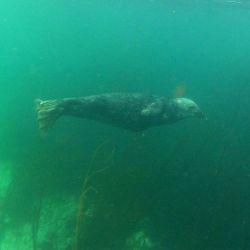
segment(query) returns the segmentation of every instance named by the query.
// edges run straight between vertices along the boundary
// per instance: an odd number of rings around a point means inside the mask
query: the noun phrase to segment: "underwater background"
[[[237,1],[100,0],[21,0],[9,0],[0,2],[0,214],[0,250],[201,250],[250,250],[250,72],[250,3],[246,1]],[[188,120],[172,125],[153,128],[140,133],[135,133],[96,122],[72,118],[61,118],[47,136],[43,136],[37,127],[34,99],[51,99],[114,92],[141,92],[172,97],[177,92],[196,101],[207,116],[207,120]]]

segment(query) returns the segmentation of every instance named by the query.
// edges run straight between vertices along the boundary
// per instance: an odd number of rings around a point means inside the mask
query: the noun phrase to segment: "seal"
[[[61,116],[71,116],[98,121],[135,132],[142,131],[149,128],[166,124],[170,124],[191,117],[203,118],[204,114],[196,103],[190,99],[186,98],[170,98],[153,95],[139,94],[115,93],[95,95],[77,98],[68,98],[52,100],[36,100],[36,106],[38,125],[43,132],[47,132]]]

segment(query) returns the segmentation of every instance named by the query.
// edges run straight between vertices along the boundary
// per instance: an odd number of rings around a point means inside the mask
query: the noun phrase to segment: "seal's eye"
[[[192,112],[196,110],[196,107],[194,106],[189,106],[188,109],[191,113]]]

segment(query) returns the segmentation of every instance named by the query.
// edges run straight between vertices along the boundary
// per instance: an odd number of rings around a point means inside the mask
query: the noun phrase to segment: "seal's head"
[[[173,98],[174,106],[175,106],[177,110],[178,118],[183,119],[189,117],[196,117],[201,119],[205,118],[205,116],[204,114],[196,103],[190,99],[186,98],[175,98],[174,100]]]

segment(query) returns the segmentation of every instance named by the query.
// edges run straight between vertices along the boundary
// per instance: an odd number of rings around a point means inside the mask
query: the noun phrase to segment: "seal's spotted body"
[[[165,97],[161,97],[153,95],[115,93],[109,94],[96,95],[79,98],[67,98],[63,99],[42,101],[43,100],[36,100],[39,126],[40,130],[47,131],[59,117],[65,115],[72,116],[99,121],[105,123],[115,126],[124,128],[133,131],[141,131],[151,127],[177,122],[178,121],[190,117],[202,117],[203,115],[196,103],[189,99],[185,98],[174,98],[170,99]]]

